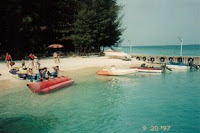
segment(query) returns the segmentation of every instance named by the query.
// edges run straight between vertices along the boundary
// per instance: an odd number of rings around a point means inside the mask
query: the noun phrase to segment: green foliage
[[[123,30],[121,27],[121,21],[122,17],[118,17],[119,12],[121,8],[120,6],[116,5],[116,1],[114,0],[98,0],[89,1],[85,0],[85,1],[78,4],[82,5],[79,7],[83,7],[79,10],[74,26],[74,33],[71,37],[73,40],[75,47],[78,47],[79,52],[84,52],[91,51],[92,47],[96,52],[100,51],[100,47],[103,46],[111,46],[116,44],[120,42],[120,34],[121,36]]]
[[[121,27],[121,21],[122,17],[119,17],[119,14],[121,7],[116,4],[116,0],[49,0],[33,0],[29,1],[25,0],[8,0],[4,1],[2,0],[0,3],[1,14],[0,19],[0,36],[1,34],[0,43],[0,50],[4,49],[4,53],[9,52],[15,54],[15,57],[19,58],[23,58],[27,54],[31,52],[36,53],[43,53],[47,50],[47,46],[53,43],[59,43],[63,44],[67,51],[71,47],[75,48],[76,51],[82,53],[94,52],[94,51],[98,52],[101,46],[111,46],[117,44],[120,40],[120,36],[123,30]]]

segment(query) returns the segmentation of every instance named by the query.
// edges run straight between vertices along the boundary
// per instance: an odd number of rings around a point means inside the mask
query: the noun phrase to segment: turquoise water
[[[133,54],[137,54],[154,55],[158,55],[175,56],[179,56],[180,54],[180,45],[168,45],[164,46],[133,46],[131,50],[131,51]],[[183,45],[183,53],[182,51],[183,55],[184,56],[200,56],[200,45]],[[128,53],[130,52],[130,47],[121,47],[121,49],[119,50],[121,50]]]
[[[94,74],[99,68],[93,68],[89,70],[67,72],[66,74],[70,76],[75,80],[75,84],[49,94],[40,95],[34,94],[25,86],[26,82],[22,81],[16,84],[9,81],[11,85],[7,88],[0,88],[0,132],[30,132],[40,132],[44,133],[46,132],[53,133],[58,132],[81,133],[136,133],[151,132],[151,126],[159,127],[158,132],[185,133],[200,133],[200,87],[199,83],[200,79],[200,71],[188,71],[172,72],[161,74],[140,74],[125,76],[118,76],[112,77],[98,76]],[[163,126],[170,126],[169,131],[164,131]],[[5,84],[7,81],[0,81],[0,84]],[[145,127],[148,128],[144,131],[143,131]]]

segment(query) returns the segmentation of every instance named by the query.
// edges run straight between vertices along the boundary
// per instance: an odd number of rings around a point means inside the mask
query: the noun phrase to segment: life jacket
[[[10,55],[6,55],[6,60],[8,60],[6,61],[11,60],[11,56]]]
[[[29,58],[33,60],[34,59],[34,55],[32,53],[31,55],[30,53]]]

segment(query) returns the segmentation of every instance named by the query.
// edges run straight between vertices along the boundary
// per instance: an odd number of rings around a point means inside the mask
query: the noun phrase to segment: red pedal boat
[[[74,82],[70,77],[66,76],[61,76],[63,77],[58,77],[44,81],[40,82],[36,82],[28,83],[27,85],[33,93],[48,93],[55,90],[62,88],[66,86],[68,86],[74,83]]]

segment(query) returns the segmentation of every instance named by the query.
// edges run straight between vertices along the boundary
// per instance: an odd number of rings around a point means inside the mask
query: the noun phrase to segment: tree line
[[[73,51],[79,54],[94,52],[99,52],[101,47],[116,45],[121,41],[120,37],[124,29],[122,28],[121,24],[122,16],[118,16],[122,7],[123,6],[118,5],[116,0],[48,0],[33,0],[29,1],[25,0],[7,0],[0,2],[0,36],[0,50],[1,54],[7,52],[14,54],[16,58],[24,58],[24,55],[31,52],[34,53],[44,53],[49,50],[48,45],[55,43],[59,43],[64,45],[65,51]]]

